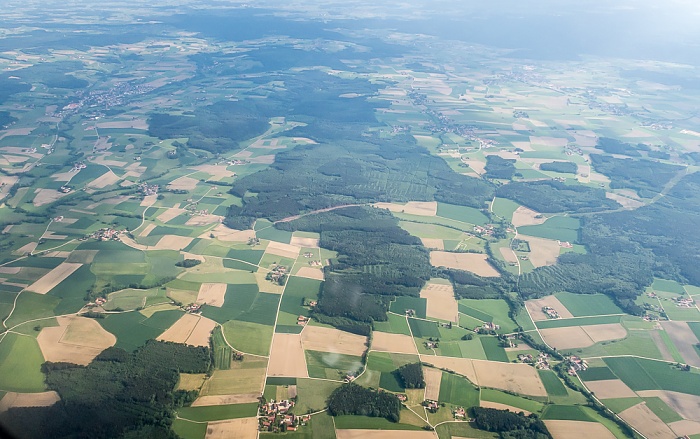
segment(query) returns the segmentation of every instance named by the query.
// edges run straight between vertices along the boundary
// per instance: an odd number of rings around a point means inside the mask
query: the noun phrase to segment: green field
[[[468,407],[477,406],[479,403],[479,392],[472,383],[465,378],[451,373],[443,372],[440,386],[439,401],[449,403],[467,408]]]
[[[44,375],[41,370],[44,359],[38,344],[34,337],[20,335],[12,333],[6,333],[0,344],[0,388],[5,391],[24,392],[41,392],[45,390]]]
[[[461,206],[439,202],[437,212],[438,216],[472,224],[477,225],[486,225],[490,219],[479,210],[471,207]]]
[[[578,374],[584,381],[594,381],[616,379],[616,375],[607,367],[589,367],[588,369],[583,371],[579,371]]]
[[[505,392],[493,389],[481,389],[481,400],[486,401],[494,402],[511,406],[533,413],[540,413],[543,409],[545,405],[540,402],[536,401],[519,396],[510,394]]]
[[[677,282],[669,280],[661,279],[656,278],[652,284],[652,289],[657,290],[670,292],[675,293],[681,295],[685,294],[685,291],[682,285]]]
[[[495,198],[491,208],[493,213],[509,222],[512,221],[512,216],[515,211],[520,206],[515,202],[508,199],[502,198]]]
[[[414,337],[420,338],[439,337],[441,335],[438,329],[438,326],[436,322],[410,318],[408,320],[409,325]]]
[[[561,420],[584,421],[595,422],[580,406],[550,405],[545,408],[542,418],[546,420]]]
[[[96,320],[102,325],[104,329],[113,334],[117,337],[117,342],[115,346],[124,349],[128,351],[132,351],[141,346],[149,339],[154,339],[178,320],[184,313],[176,309],[168,311],[159,311],[153,314],[150,318],[146,318],[143,314],[135,311],[109,315],[105,318]]]
[[[555,373],[550,370],[538,370],[538,373],[542,381],[549,396],[567,396],[568,394],[567,389]]]
[[[492,361],[509,362],[508,357],[503,347],[499,346],[499,340],[495,337],[480,337],[479,339],[483,347],[484,352],[488,360]]]
[[[579,241],[578,235],[580,226],[579,220],[575,218],[562,216],[556,216],[546,220],[543,224],[538,225],[524,226],[518,227],[518,233],[525,235],[569,242],[573,244]]]
[[[382,332],[392,333],[406,335],[410,335],[409,327],[406,319],[404,316],[398,315],[391,313],[387,313],[388,320],[385,322],[379,322],[377,321],[373,322],[374,330]]]
[[[233,320],[227,322],[222,325],[223,331],[227,341],[237,350],[247,353],[265,356],[269,354],[270,347],[273,333],[273,329],[270,325],[265,325],[249,322]]]
[[[615,374],[634,391],[661,389],[700,396],[700,374],[685,372],[678,369],[666,362],[629,357],[604,358],[606,363]]]
[[[655,397],[648,397],[643,399],[649,409],[657,415],[662,421],[666,423],[670,423],[683,420],[683,418],[664,402],[661,398]]]
[[[295,414],[302,414],[314,412],[324,409],[326,406],[326,401],[330,395],[341,383],[329,381],[309,379],[304,379],[300,378],[295,380],[298,396],[297,403],[293,410]]]
[[[308,372],[311,378],[317,378],[337,380],[343,380],[348,373],[355,372],[361,369],[362,365],[361,358],[356,356],[333,353],[306,350],[305,353]]]
[[[459,299],[459,311],[478,319],[487,322],[493,322],[501,327],[500,332],[510,332],[518,326],[509,316],[510,309],[506,301],[502,299]]]
[[[175,419],[172,424],[172,428],[175,433],[183,439],[202,439],[206,436],[207,428],[207,423],[190,422],[182,419]]]
[[[640,403],[643,401],[641,397],[628,397],[626,398],[618,398],[606,399],[602,401],[605,405],[607,407],[615,413],[619,413]]]
[[[310,308],[302,306],[304,299],[317,300],[321,288],[322,282],[318,280],[299,277],[295,276],[291,276],[287,282],[282,299],[280,310],[297,316],[300,315],[310,316]]]
[[[618,315],[613,315],[611,316],[602,316],[584,317],[569,319],[553,319],[535,322],[536,327],[540,329],[555,328],[579,326],[583,326],[616,323],[620,323],[622,317]]]
[[[390,311],[400,315],[404,315],[407,309],[414,309],[416,317],[426,319],[426,312],[427,300],[423,298],[406,296],[399,296],[390,304]]]
[[[593,316],[615,314],[625,314],[614,302],[610,297],[602,294],[596,294],[590,295],[567,293],[558,293],[554,295],[571,313],[574,317]]]
[[[201,422],[252,417],[257,415],[258,403],[249,403],[247,404],[236,404],[212,406],[192,407],[185,407],[178,409],[177,413],[179,417],[190,421]]]
[[[421,430],[421,428],[417,426],[408,424],[391,422],[384,418],[353,415],[336,416],[334,419],[336,429],[357,429],[380,430]]]

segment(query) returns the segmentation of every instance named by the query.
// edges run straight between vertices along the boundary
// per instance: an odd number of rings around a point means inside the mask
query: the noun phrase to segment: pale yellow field
[[[196,302],[213,306],[220,307],[224,304],[225,296],[227,288],[227,284],[219,283],[202,283],[198,293]]]
[[[568,140],[566,138],[544,137],[540,137],[530,136],[530,143],[536,145],[540,145],[554,147],[564,147],[568,144]],[[530,121],[534,124],[536,121]]]
[[[45,360],[55,362],[68,362],[83,365],[87,365],[106,348],[113,346],[116,342],[116,337],[102,328],[95,320],[83,317],[72,316],[68,317],[57,317],[58,327],[44,327],[36,338]]]
[[[193,238],[189,237],[173,235],[164,235],[158,242],[154,247],[159,250],[181,250],[188,246],[192,242]]]
[[[175,208],[169,208],[155,218],[160,222],[166,223],[173,219],[181,214],[187,212],[183,209]]]
[[[180,373],[180,379],[178,383],[177,390],[199,390],[203,385],[206,378],[206,374],[194,374]]]
[[[255,238],[255,230],[239,230],[231,229],[222,224],[220,224],[213,229],[198,236],[201,238],[210,239],[210,235],[213,234],[216,239],[226,242],[247,242],[251,238]]]
[[[383,352],[388,352],[412,354],[418,354],[413,338],[407,335],[386,333],[377,331],[374,331],[373,334],[371,350]]]
[[[555,309],[563,319],[569,318],[573,318],[573,316],[555,296],[551,295],[542,298],[525,301],[526,307],[533,321],[549,320],[547,316],[541,309],[545,306],[549,306]]]
[[[144,119],[141,118],[137,119],[122,121],[102,122],[95,124],[99,128],[123,128],[127,129],[130,128],[144,130],[148,130],[148,122]]]
[[[444,242],[442,239],[424,238],[420,238],[424,246],[429,249],[438,250],[444,250]]]
[[[34,251],[38,245],[38,242],[31,242],[27,244],[26,244],[15,251],[14,250],[13,254],[21,255],[30,253]]]
[[[294,245],[281,243],[273,241],[270,241],[267,247],[266,252],[277,256],[285,257],[293,259],[296,259],[299,255],[301,248]]]
[[[599,399],[618,398],[635,397],[636,393],[629,388],[625,383],[618,379],[612,379],[610,380],[603,380],[586,382],[586,387]]]
[[[250,393],[246,394],[216,395],[202,396],[198,397],[191,405],[195,407],[200,406],[214,406],[218,405],[241,404],[258,402],[258,398],[260,397],[260,393]]]
[[[584,326],[582,328],[586,333],[594,342],[598,342],[621,339],[627,336],[627,332],[623,326],[619,323],[613,323],[609,324],[603,324]]]
[[[458,322],[458,304],[455,297],[453,288],[451,284],[441,284],[427,283],[420,292],[420,297],[427,299],[426,315],[430,317],[454,322]]]
[[[481,400],[480,405],[481,407],[497,409],[498,410],[508,410],[512,412],[517,413],[523,412],[528,417],[532,412],[515,407],[505,404]]]
[[[274,335],[268,369],[268,376],[304,377],[308,377],[308,374],[301,336],[294,334],[287,334],[279,333]]]
[[[296,276],[313,279],[320,280],[324,280],[324,274],[321,268],[315,267],[303,267],[297,272]]]
[[[114,172],[110,170],[101,176],[90,182],[87,186],[99,189],[101,189],[105,187],[116,183],[120,181],[120,177],[117,176]]]
[[[299,237],[292,237],[291,241],[291,245],[304,248],[315,248],[319,247],[319,239],[315,238]]]
[[[157,200],[157,195],[147,195],[141,200],[140,205],[141,207],[145,207],[152,206]]]
[[[667,424],[678,437],[689,436],[697,434],[700,434],[700,422],[693,421],[689,420],[682,420]]]
[[[222,165],[214,165],[208,164],[210,165],[200,165],[193,168],[195,169],[204,172],[213,176],[215,180],[219,180],[225,178],[236,176],[234,172],[228,170],[226,166]]]
[[[399,213],[403,212],[404,213],[422,216],[435,216],[437,213],[437,202],[418,202],[412,201],[405,204],[380,202],[373,204],[377,207],[390,210],[390,211]]]
[[[700,422],[700,397],[698,396],[677,392],[658,390],[648,390],[637,392],[640,397],[659,397],[675,411],[684,418],[687,419]]]
[[[248,356],[243,362],[233,361],[230,370],[215,370],[209,380],[207,380],[202,389],[200,396],[222,396],[227,397],[231,395],[246,394],[261,394],[264,389],[265,381],[266,361],[250,361]]]
[[[423,367],[424,379],[426,383],[425,394],[425,399],[428,399],[438,401],[439,397],[440,388],[441,384],[442,372],[438,369],[427,367]]]
[[[244,418],[221,421],[209,422],[207,425],[205,439],[256,439],[258,436],[258,419],[254,417],[252,418]]]
[[[529,260],[535,268],[555,264],[560,253],[561,247],[557,241],[548,239],[523,235],[518,234],[517,238],[528,242],[530,247],[530,253],[528,253]]]
[[[538,212],[523,206],[519,206],[514,212],[512,218],[512,224],[516,227],[531,225],[535,225],[542,224],[546,221],[546,217]]]
[[[157,340],[168,341],[196,346],[208,346],[211,333],[217,323],[205,317],[198,316],[191,314],[184,314],[181,318],[159,336],[158,335]]]
[[[8,392],[0,400],[0,413],[7,411],[11,408],[30,407],[47,407],[54,404],[60,400],[58,393],[54,391],[46,391],[48,392],[34,393],[24,393]]]
[[[431,364],[439,368],[450,370],[467,377],[471,381],[480,386],[489,387],[532,396],[547,396],[546,391],[536,369],[526,364],[504,363],[491,361],[446,357],[421,355],[421,361]]]
[[[270,293],[275,294],[283,294],[284,286],[280,285],[276,282],[271,281],[266,279],[266,272],[255,272],[254,275],[260,292]]]
[[[579,325],[574,327],[566,327],[541,329],[540,332],[545,342],[551,347],[559,349],[565,349],[580,348],[592,346],[595,342],[588,335]]]
[[[138,234],[139,237],[147,237],[157,226],[157,224],[153,223],[148,223]]]
[[[606,427],[599,423],[580,421],[558,420],[545,420],[544,423],[554,439],[580,439],[583,433],[586,437],[598,439],[615,439],[615,436]]]
[[[437,267],[443,266],[444,267],[468,271],[484,277],[499,277],[500,273],[492,266],[488,263],[486,254],[470,253],[453,253],[441,251],[434,251],[430,252],[430,264]]]
[[[433,432],[425,431],[414,431],[382,430],[344,429],[336,430],[336,438],[339,439],[436,439],[438,435]]]
[[[191,191],[197,186],[198,180],[187,176],[183,176],[176,179],[170,182],[167,186],[168,189],[181,190],[186,190]]]
[[[645,403],[640,403],[619,413],[620,417],[631,425],[641,433],[648,439],[673,439],[677,437],[670,428],[655,414],[647,407]]]
[[[357,356],[361,356],[367,348],[367,338],[365,337],[343,331],[337,329],[314,326],[306,326],[301,333],[303,348],[309,350],[337,353]]]
[[[471,169],[479,175],[483,175],[486,171],[485,170],[485,162],[478,160],[463,160],[463,162],[467,164]]]
[[[33,201],[34,206],[39,207],[53,202],[69,194],[66,194],[54,189],[36,189],[35,194]]]
[[[632,210],[644,206],[644,203],[638,200],[632,199],[616,193],[606,192],[606,198],[613,200],[621,204],[624,208]]]
[[[45,294],[52,290],[56,286],[68,277],[84,264],[78,263],[73,263],[63,262],[41,278],[29,286],[26,290],[41,294]]]
[[[499,250],[501,254],[506,262],[516,264],[518,263],[518,259],[516,254],[515,254],[511,248],[507,247],[500,247]]]
[[[196,215],[191,217],[185,224],[188,226],[200,226],[212,224],[219,223],[223,220],[222,216],[210,214],[205,215]]]

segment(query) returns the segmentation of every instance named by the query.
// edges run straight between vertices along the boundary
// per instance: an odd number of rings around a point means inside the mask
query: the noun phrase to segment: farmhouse
[[[556,319],[561,318],[559,314],[553,307],[549,306],[545,306],[543,307],[542,308],[542,312],[546,314],[548,318],[552,319]]]

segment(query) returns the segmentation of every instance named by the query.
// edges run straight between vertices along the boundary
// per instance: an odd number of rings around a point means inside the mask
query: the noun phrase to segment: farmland
[[[310,438],[418,437],[503,437],[462,420],[479,407],[537,414],[556,439],[584,433],[592,437],[629,437],[629,424],[647,436],[700,435],[700,310],[700,276],[696,227],[700,217],[700,142],[696,77],[691,61],[616,55],[617,44],[608,52],[558,47],[576,27],[563,12],[552,27],[536,5],[516,5],[505,13],[466,14],[463,4],[445,10],[409,2],[294,5],[271,1],[255,7],[184,2],[123,7],[106,1],[90,11],[51,0],[43,6],[14,3],[2,13],[4,28],[0,41],[0,424],[33,438],[98,435],[109,437],[247,438],[284,436]],[[328,396],[351,381],[392,408],[399,420],[379,417],[363,401],[346,401],[346,414],[330,416]],[[272,400],[294,402],[288,413],[314,415],[295,426],[265,411]],[[571,5],[580,16],[622,14],[626,8]],[[544,44],[531,33],[563,29]],[[512,28],[517,40],[493,28]]]

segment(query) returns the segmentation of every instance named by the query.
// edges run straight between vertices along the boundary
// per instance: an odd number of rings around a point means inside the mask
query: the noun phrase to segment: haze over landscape
[[[700,438],[700,245],[695,225],[700,224],[700,6],[691,1],[432,1],[199,1],[111,2],[10,0],[0,14],[0,386],[0,438],[143,438],[474,439],[673,438]]]

